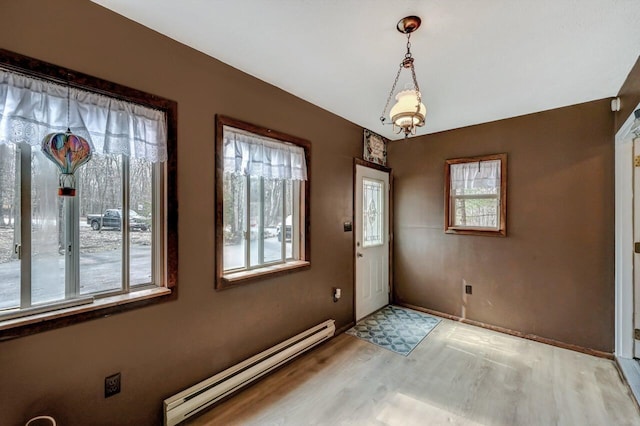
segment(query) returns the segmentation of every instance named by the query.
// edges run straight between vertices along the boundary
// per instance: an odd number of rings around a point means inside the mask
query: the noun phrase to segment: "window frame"
[[[33,77],[55,82],[160,110],[166,114],[167,128],[167,161],[158,168],[163,169],[158,178],[161,182],[159,195],[161,208],[157,216],[158,223],[164,223],[164,233],[159,233],[157,242],[164,256],[157,287],[95,299],[93,303],[42,312],[36,311],[31,315],[4,320],[0,319],[0,340],[4,340],[28,335],[122,312],[177,298],[178,274],[178,235],[177,230],[178,218],[177,181],[177,102],[79,72],[0,48],[0,65],[7,69]]]
[[[449,234],[468,235],[474,235],[506,237],[507,211],[507,153],[496,154],[480,156],[449,159],[445,160],[445,177],[444,181],[445,203],[444,225],[445,233]],[[451,166],[457,164],[487,161],[496,160],[500,161],[500,180],[499,199],[500,205],[498,209],[499,215],[499,223],[497,228],[472,227],[468,226],[457,226],[453,225],[453,216],[455,213],[455,208],[452,204],[455,200],[451,192]],[[466,197],[469,198],[486,198],[486,196],[480,196],[478,197]]]
[[[214,286],[217,291],[256,281],[310,268],[311,256],[310,233],[310,199],[311,177],[311,145],[309,141],[284,133],[249,123],[223,115],[216,114],[215,119],[216,124],[215,147],[215,178],[214,193],[215,207],[214,211],[215,237],[215,273]],[[300,183],[301,201],[303,205],[299,207],[302,218],[299,229],[300,234],[299,239],[300,258],[296,260],[285,260],[281,263],[270,264],[234,272],[225,272],[223,256],[224,244],[224,220],[223,216],[224,208],[224,130],[225,126],[256,134],[265,137],[300,146],[304,149],[307,169],[307,180]],[[283,226],[286,233],[286,222]]]

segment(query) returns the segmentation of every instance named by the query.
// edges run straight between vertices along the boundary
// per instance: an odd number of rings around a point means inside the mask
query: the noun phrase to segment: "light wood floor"
[[[190,425],[507,425],[640,425],[640,413],[611,361],[443,319],[425,340],[406,358],[348,335],[341,335],[310,352],[267,378],[193,420]]]

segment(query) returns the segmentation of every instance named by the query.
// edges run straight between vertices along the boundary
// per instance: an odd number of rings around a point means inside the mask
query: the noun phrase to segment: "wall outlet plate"
[[[117,373],[112,375],[105,378],[105,398],[107,398],[119,393],[120,393],[121,389],[121,373]]]

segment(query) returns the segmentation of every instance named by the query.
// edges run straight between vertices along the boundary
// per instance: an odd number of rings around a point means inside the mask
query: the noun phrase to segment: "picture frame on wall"
[[[388,140],[385,138],[367,129],[364,129],[364,138],[363,136],[364,144],[363,159],[386,167],[387,157],[387,146]]]

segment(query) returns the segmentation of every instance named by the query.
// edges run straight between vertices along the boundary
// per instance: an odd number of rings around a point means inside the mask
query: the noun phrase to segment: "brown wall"
[[[179,257],[179,300],[0,343],[0,425],[17,425],[38,414],[50,413],[63,425],[161,425],[163,399],[267,347],[328,318],[335,318],[338,328],[352,321],[352,235],[342,231],[342,222],[352,218],[352,159],[362,153],[362,129],[340,118],[85,0],[27,0],[3,2],[0,14],[0,47],[174,100],[178,103],[178,137]],[[220,292],[214,291],[214,222],[213,213],[214,163],[214,116],[217,112],[310,140],[312,144],[311,225],[312,269]],[[122,393],[104,400],[104,377],[116,372],[122,372]],[[330,289],[342,286],[343,298],[334,305]],[[242,42],[241,32],[220,43]]]
[[[626,79],[618,94],[621,100],[622,109],[616,115],[616,126],[615,130],[618,131],[628,117],[633,114],[633,112],[640,102],[640,57],[639,57]]]
[[[388,153],[395,177],[394,218],[395,246],[394,284],[396,300],[460,317],[601,351],[612,352],[614,336],[614,196],[613,116],[607,99],[391,143]],[[507,238],[444,234],[444,165],[445,159],[499,153],[508,152],[508,189]],[[473,285],[473,294],[464,299],[464,283]]]

